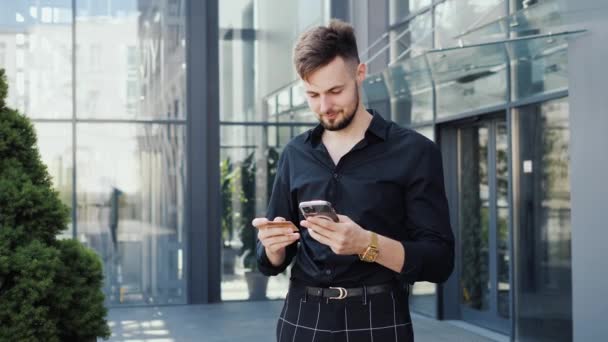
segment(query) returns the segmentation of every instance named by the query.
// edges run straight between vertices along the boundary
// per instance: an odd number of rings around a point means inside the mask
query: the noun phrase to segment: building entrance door
[[[480,326],[508,335],[510,331],[510,305],[511,301],[510,274],[509,183],[508,133],[504,113],[489,119],[474,119],[467,122],[443,127],[441,136],[451,136],[452,165],[448,165],[448,172],[454,172],[458,175],[452,178],[457,184],[457,190],[451,196],[450,201],[456,208],[453,221],[456,225],[457,245],[458,299],[461,319]],[[447,134],[443,134],[447,130],[451,131]]]

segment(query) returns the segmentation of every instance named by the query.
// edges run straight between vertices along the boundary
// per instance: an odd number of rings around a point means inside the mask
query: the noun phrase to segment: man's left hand
[[[339,222],[335,222],[325,219],[317,217],[310,217],[300,222],[301,226],[308,228],[310,236],[319,242],[330,247],[333,252],[339,255],[353,255],[361,253],[367,248],[371,239],[371,232],[364,229],[348,217],[343,215],[338,215]]]

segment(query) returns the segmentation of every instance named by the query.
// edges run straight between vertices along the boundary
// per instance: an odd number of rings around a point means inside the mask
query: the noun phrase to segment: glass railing
[[[585,29],[547,34],[531,35],[438,50],[430,50],[419,56],[399,61],[381,72],[368,76],[363,84],[363,99],[365,104],[379,110],[386,117],[402,125],[420,124],[433,121],[435,110],[439,119],[463,113],[501,105],[506,103],[509,99],[518,100],[538,95],[567,89],[567,46],[569,38],[584,33]],[[299,116],[310,114],[307,109],[302,81],[297,81],[289,84],[265,99],[270,103],[277,104],[277,116],[288,114],[295,119],[294,113],[306,113]],[[510,97],[507,89],[510,80],[512,85]],[[507,73],[510,66],[511,74]]]
[[[497,40],[508,36],[513,37],[519,37],[533,35],[546,34],[563,30],[565,26],[569,23],[568,15],[557,0],[547,0],[520,10],[508,16],[504,16],[488,23],[470,29],[456,36],[464,45],[473,44]]]

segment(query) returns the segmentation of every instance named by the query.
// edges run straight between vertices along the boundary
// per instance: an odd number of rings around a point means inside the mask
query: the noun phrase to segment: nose
[[[330,111],[332,107],[332,104],[329,97],[324,95],[321,95],[320,98],[320,109],[321,113],[326,113]]]

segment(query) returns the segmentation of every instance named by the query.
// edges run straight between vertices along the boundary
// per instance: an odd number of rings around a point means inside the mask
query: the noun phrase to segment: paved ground
[[[274,340],[275,323],[282,306],[282,301],[267,301],[263,302],[237,302],[203,305],[166,306],[160,307],[138,307],[110,309],[109,314],[109,320],[113,334],[110,341],[149,342],[186,342],[193,341],[216,342],[220,341],[241,342],[270,342]],[[497,340],[481,336],[451,323],[438,321],[417,315],[413,315],[413,320],[416,342],[440,342],[444,341],[483,342]]]

